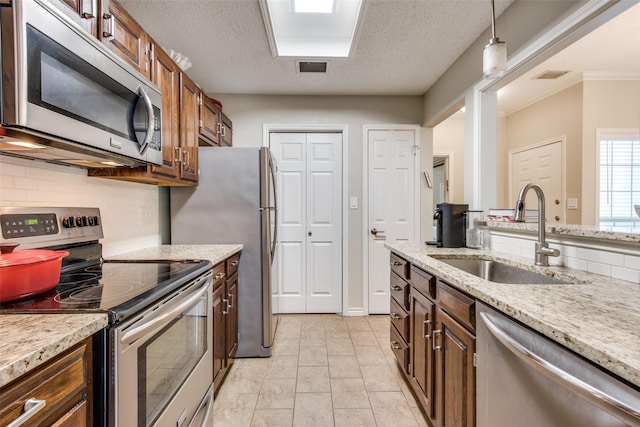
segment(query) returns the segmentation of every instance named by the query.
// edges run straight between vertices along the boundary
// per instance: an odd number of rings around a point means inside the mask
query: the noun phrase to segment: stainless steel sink
[[[457,259],[435,258],[440,261],[481,278],[490,281],[499,283],[520,284],[568,284],[568,282],[552,278],[545,275],[526,270],[494,260],[476,259]]]

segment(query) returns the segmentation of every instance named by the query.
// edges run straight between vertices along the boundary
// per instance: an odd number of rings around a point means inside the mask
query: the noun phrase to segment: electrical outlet
[[[576,198],[568,198],[567,201],[567,209],[570,210],[577,210],[578,208],[578,199]]]

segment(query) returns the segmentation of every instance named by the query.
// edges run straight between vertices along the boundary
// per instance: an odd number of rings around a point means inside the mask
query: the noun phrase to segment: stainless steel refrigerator
[[[270,357],[277,321],[272,313],[271,270],[276,247],[277,225],[276,169],[269,148],[220,147],[216,148],[200,148],[199,153],[199,183],[197,187],[176,187],[171,189],[170,201],[171,207],[171,244],[244,244],[239,267],[238,304],[239,340],[236,357]]]

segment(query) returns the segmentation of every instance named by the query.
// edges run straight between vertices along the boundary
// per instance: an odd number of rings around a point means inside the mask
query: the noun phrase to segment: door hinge
[[[473,366],[476,367],[477,367],[477,353],[474,353],[473,356]]]

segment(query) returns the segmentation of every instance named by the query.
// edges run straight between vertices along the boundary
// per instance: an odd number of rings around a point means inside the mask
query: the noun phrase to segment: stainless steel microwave
[[[0,152],[4,154],[88,167],[133,166],[162,163],[161,113],[162,97],[160,89],[114,54],[90,34],[86,32],[45,0],[0,0],[0,31],[2,54]]]

